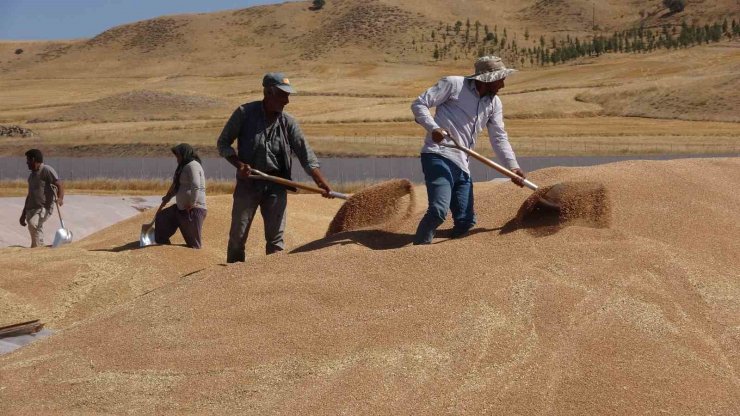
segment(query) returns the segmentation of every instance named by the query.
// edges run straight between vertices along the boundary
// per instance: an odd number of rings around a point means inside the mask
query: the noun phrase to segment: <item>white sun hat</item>
[[[494,82],[505,78],[518,70],[506,68],[501,58],[496,56],[484,56],[477,59],[474,64],[475,74],[467,76],[464,78],[478,80],[485,83]]]

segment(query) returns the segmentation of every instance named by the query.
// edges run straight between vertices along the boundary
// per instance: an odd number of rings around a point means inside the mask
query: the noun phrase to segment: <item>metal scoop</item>
[[[72,232],[65,227],[61,212],[60,207],[56,198],[55,198],[55,202],[60,221],[61,227],[56,233],[51,247],[55,248],[60,246],[64,244],[68,244],[72,242],[73,236]],[[56,197],[56,192],[54,196]]]
[[[155,237],[155,229],[154,224],[157,216],[166,204],[166,202],[162,202],[156,212],[151,222],[141,226],[140,241],[140,247],[144,247],[156,244]]]

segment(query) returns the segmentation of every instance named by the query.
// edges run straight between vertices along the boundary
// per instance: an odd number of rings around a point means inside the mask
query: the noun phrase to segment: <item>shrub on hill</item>
[[[685,9],[686,1],[684,0],[663,0],[663,4],[673,13],[676,13],[681,12]]]
[[[0,137],[33,137],[38,135],[31,130],[17,125],[7,125],[9,126],[0,125]]]
[[[326,0],[313,0],[312,5],[313,3],[313,10],[318,10],[323,8],[326,2],[324,1]]]

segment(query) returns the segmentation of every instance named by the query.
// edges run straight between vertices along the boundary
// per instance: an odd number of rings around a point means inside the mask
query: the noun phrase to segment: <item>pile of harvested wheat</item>
[[[354,194],[339,210],[329,225],[326,236],[330,236],[340,232],[354,230],[406,217],[414,211],[415,199],[413,185],[407,179],[394,179],[377,184]]]
[[[582,225],[597,228],[604,228],[609,226],[611,215],[611,202],[606,188],[603,184],[595,182],[565,182],[552,186],[540,188],[527,199],[520,208],[515,219],[517,226],[522,228],[537,229],[543,232],[553,231],[567,225]],[[552,208],[557,205],[557,209]]]

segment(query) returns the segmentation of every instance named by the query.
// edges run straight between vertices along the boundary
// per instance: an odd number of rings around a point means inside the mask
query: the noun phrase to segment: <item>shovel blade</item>
[[[58,247],[64,244],[68,244],[72,242],[73,236],[71,231],[64,228],[59,228],[56,233],[52,245],[53,249],[54,248]]]
[[[140,247],[144,247],[156,244],[155,243],[155,229],[153,224],[144,224],[141,229],[140,240]]]

